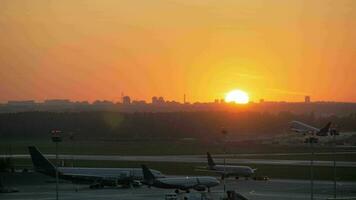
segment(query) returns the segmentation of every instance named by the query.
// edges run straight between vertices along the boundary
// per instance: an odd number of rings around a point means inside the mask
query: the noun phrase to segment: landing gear
[[[234,178],[237,180],[240,178],[238,176]]]
[[[177,190],[176,188],[175,193],[178,194],[179,192],[178,188]]]

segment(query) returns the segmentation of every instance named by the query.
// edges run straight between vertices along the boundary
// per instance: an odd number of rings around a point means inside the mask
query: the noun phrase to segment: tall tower
[[[126,105],[131,104],[131,100],[129,96],[124,96],[123,98],[123,102],[122,103]]]
[[[310,103],[311,101],[311,100],[310,96],[305,96],[305,98],[304,102],[306,103]]]

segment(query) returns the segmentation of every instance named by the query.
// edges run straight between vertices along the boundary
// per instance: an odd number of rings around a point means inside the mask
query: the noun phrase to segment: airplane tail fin
[[[34,166],[35,171],[51,176],[55,176],[56,170],[55,166],[46,158],[43,155],[35,146],[29,146],[28,148],[31,156],[32,162]]]
[[[330,122],[326,124],[326,126],[319,130],[320,131],[316,134],[319,136],[327,136],[328,135],[331,124],[331,122]]]
[[[143,172],[143,177],[144,181],[148,184],[152,184],[152,183],[155,178],[155,177],[148,167],[145,165],[141,165]]]
[[[215,166],[215,162],[214,162],[212,157],[210,153],[208,151],[207,154],[208,166],[211,168]]]

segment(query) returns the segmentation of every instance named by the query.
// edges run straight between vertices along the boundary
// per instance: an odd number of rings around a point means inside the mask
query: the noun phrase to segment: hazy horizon
[[[33,99],[23,99],[21,100],[11,99],[3,101],[0,101],[0,103],[5,104],[13,101],[14,102],[18,102],[33,101],[36,103],[43,103],[48,100],[68,100],[73,103],[80,102],[78,103],[87,102],[91,104],[97,101],[108,101],[114,103],[122,103],[122,99],[114,100],[106,99],[102,99],[98,98],[91,101],[87,100],[76,100],[72,99],[56,98],[49,98],[47,99],[41,99],[37,100]],[[305,103],[305,99],[304,98],[300,99],[297,99],[293,101],[278,100],[274,100],[264,99],[262,97],[262,99],[249,101],[249,103],[261,103],[260,100],[263,100],[263,103],[270,103],[268,102],[275,103]],[[356,101],[342,101],[320,100],[314,100],[312,98],[310,103],[356,103]],[[224,103],[230,104],[232,103],[226,102],[223,98],[221,99],[213,99],[205,101],[189,101],[189,99],[186,100],[186,103],[191,103],[189,104],[198,103],[214,103],[215,100],[220,100],[218,101],[224,100]],[[180,99],[166,99],[163,97],[166,103],[167,102],[174,102],[182,104],[184,103],[184,101],[183,97]],[[131,98],[131,102],[134,101],[145,101],[145,103],[150,104],[152,103],[152,99],[148,99],[148,100],[129,97]],[[161,96],[156,96],[159,97]]]
[[[104,99],[112,101],[119,101],[122,93],[135,99],[149,101],[153,95],[163,96],[168,100],[183,101],[183,94],[187,94],[187,100],[191,102],[208,102],[218,98],[223,98],[227,92],[236,88],[246,91],[254,103],[262,98],[268,101],[303,101],[305,95],[310,95],[313,101],[356,102],[355,80],[356,30],[356,1],[350,0],[293,0],[289,1],[275,0],[267,1],[257,0],[241,1],[189,0],[117,1],[113,0],[99,1],[89,0],[85,1],[1,0],[0,7],[0,101],[21,100],[70,99],[76,101]]]

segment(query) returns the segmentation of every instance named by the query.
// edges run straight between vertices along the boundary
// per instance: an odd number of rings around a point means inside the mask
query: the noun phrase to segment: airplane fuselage
[[[97,182],[103,185],[108,186],[114,186],[118,184],[126,184],[133,180],[142,181],[143,177],[142,168],[82,168],[62,167],[58,167],[59,174],[61,179],[68,180],[76,183],[91,184]],[[165,177],[159,171],[151,169],[152,173],[159,177]]]
[[[219,185],[219,181],[216,178],[212,177],[207,177],[201,176],[203,177],[185,177],[165,178],[161,178],[155,179],[151,185],[155,187],[169,189],[176,189],[185,190],[194,189],[200,191],[205,190],[205,188],[208,188],[213,187]]]
[[[89,175],[94,175],[104,177],[112,177],[125,178],[129,177],[134,179],[137,180],[143,180],[143,176],[142,169],[140,168],[86,168],[62,167],[58,167],[58,171],[63,174],[79,174],[84,176],[86,175],[91,176]],[[150,169],[152,170],[151,171],[155,176],[159,178],[163,178],[164,177],[159,171]]]
[[[29,150],[34,167],[35,171],[52,177],[56,177],[57,172],[60,179],[68,180],[77,183],[89,184],[96,187],[111,186],[123,185],[126,186],[133,184],[139,184],[142,179],[144,178],[143,173],[141,168],[94,168],[60,167],[56,167],[46,158],[43,155],[36,147],[30,145]],[[165,176],[156,170],[147,169],[151,173],[160,178]]]
[[[250,167],[246,166],[241,166],[223,165],[216,165],[209,168],[219,174],[226,176],[233,176],[240,177],[238,176],[245,177],[249,177],[253,175],[254,174],[254,170]]]

